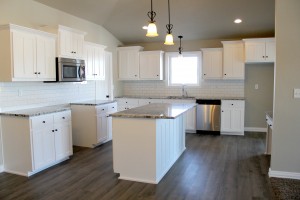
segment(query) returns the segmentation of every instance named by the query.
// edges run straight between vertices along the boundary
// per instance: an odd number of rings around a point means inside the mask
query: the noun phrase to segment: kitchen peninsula
[[[159,182],[185,150],[185,114],[188,110],[193,108],[196,104],[179,104],[157,103],[147,105],[111,114],[113,118],[112,126],[113,138],[113,162],[114,172],[120,174],[119,178],[122,179],[155,184]]]

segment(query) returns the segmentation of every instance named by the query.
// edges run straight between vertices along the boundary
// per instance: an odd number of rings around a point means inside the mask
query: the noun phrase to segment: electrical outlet
[[[294,98],[300,98],[300,89],[294,88]]]
[[[258,84],[255,84],[255,89],[257,90],[259,88]]]

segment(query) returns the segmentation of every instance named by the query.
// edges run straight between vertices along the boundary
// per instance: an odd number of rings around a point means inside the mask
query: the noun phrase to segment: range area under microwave
[[[81,82],[86,80],[85,67],[85,61],[80,59],[74,59],[59,57],[57,57],[56,60],[56,81],[59,82]]]

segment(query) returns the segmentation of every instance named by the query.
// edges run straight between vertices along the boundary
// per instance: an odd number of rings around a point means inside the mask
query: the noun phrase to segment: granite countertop
[[[173,119],[179,116],[190,109],[196,106],[197,105],[192,103],[190,104],[179,104],[159,103],[152,103],[154,104],[150,104],[143,106],[127,110],[111,114],[110,116],[115,117],[136,118],[143,118],[162,119]]]
[[[69,103],[72,105],[82,105],[91,106],[95,106],[107,104],[117,102],[113,100],[88,100],[90,101],[85,101],[79,102]]]
[[[7,116],[27,117],[31,117],[36,116],[47,114],[64,111],[70,110],[70,108],[69,104],[64,104],[62,105],[58,105],[41,107],[28,109],[17,110],[5,112],[0,113],[0,115]]]
[[[245,98],[243,97],[188,97],[174,96],[160,97],[156,96],[151,97],[147,96],[123,96],[119,97],[114,97],[117,98],[126,98],[143,99],[162,99],[179,100],[184,100],[193,99],[204,99],[221,100],[245,100]]]

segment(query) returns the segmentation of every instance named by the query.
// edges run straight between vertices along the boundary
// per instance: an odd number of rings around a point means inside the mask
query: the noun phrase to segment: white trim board
[[[253,127],[246,127],[245,126],[244,131],[251,132],[267,132],[267,128]]]
[[[271,170],[271,168],[269,168],[269,177],[283,178],[294,179],[300,180],[300,173],[293,172],[277,171]]]
[[[0,165],[0,173],[3,172],[4,172],[4,166],[2,165]]]

